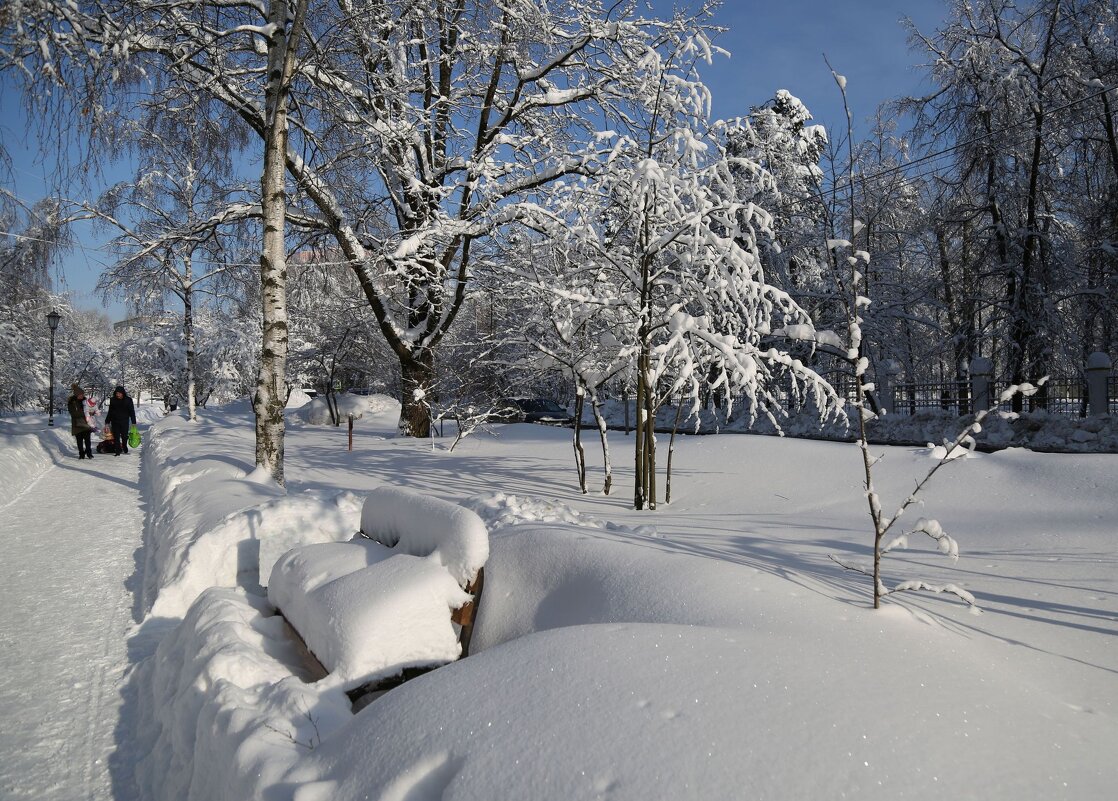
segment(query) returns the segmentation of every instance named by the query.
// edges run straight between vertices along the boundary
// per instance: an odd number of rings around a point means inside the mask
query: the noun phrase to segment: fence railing
[[[969,382],[948,381],[940,382],[907,383],[893,388],[893,414],[915,415],[919,410],[932,409],[941,409],[961,416],[969,413],[971,409],[971,388]]]
[[[969,382],[946,381],[898,384],[892,388],[893,414],[910,416],[927,409],[941,409],[960,416],[968,414],[983,405],[1003,411],[1012,411],[1013,401],[999,402],[999,396],[1009,387],[1009,381],[990,382],[990,397],[984,405]],[[1051,414],[1085,417],[1090,414],[1089,390],[1088,383],[1083,377],[1053,377],[1039,387],[1036,393],[1020,399],[1020,408],[1028,413],[1043,410]],[[1106,383],[1108,414],[1118,414],[1118,377],[1110,376]]]
[[[1089,411],[1088,390],[1087,381],[1078,377],[1053,377],[1039,387],[1033,395],[1022,397],[1019,403],[1022,411],[1032,412],[1044,410],[1050,413],[1078,417],[1086,417]],[[1013,401],[997,402],[1000,395],[1010,386],[1009,382],[996,382],[994,386],[994,397],[996,408],[1002,411],[1013,411]]]

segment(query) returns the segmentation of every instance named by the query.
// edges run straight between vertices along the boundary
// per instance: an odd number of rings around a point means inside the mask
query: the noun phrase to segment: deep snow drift
[[[161,637],[158,651],[133,672],[126,716],[143,751],[136,773],[144,798],[450,799],[699,798],[1111,798],[1118,783],[1118,667],[1114,647],[1118,633],[1118,456],[1038,454],[1015,449],[957,459],[936,476],[919,514],[937,518],[962,547],[955,564],[918,541],[885,557],[886,581],[952,581],[976,595],[981,615],[946,597],[908,593],[892,596],[883,610],[869,610],[869,581],[827,558],[866,561],[870,537],[856,449],[847,444],[742,436],[684,438],[677,446],[673,503],[652,514],[627,509],[632,475],[618,472],[614,497],[577,494],[568,430],[524,425],[497,426],[447,452],[444,442],[395,439],[395,412],[379,408],[357,422],[354,451],[346,451],[345,429],[294,423],[288,433],[287,495],[253,475],[250,418],[211,410],[198,425],[174,417],[156,426],[144,451],[145,492],[152,509],[145,543],[147,616],[135,637]],[[322,681],[286,623],[274,614],[261,586],[281,552],[296,544],[349,540],[359,526],[363,493],[380,486],[399,486],[464,504],[482,516],[491,531],[485,586],[470,657],[403,684],[355,714],[337,682]],[[885,501],[898,503],[932,462],[926,449],[884,446],[877,486]],[[614,462],[625,462],[630,439],[613,432]]]

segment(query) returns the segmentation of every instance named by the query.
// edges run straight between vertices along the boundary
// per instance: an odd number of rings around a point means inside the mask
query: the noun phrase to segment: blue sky
[[[928,89],[915,65],[923,62],[922,55],[910,52],[900,20],[908,16],[925,34],[934,32],[948,12],[945,0],[774,0],[765,3],[750,0],[727,0],[714,16],[715,23],[729,29],[715,41],[732,55],[716,59],[702,74],[713,95],[715,117],[737,116],[772,97],[777,89],[786,89],[801,99],[821,124],[845,127],[840,95],[823,58],[825,53],[836,71],[848,78],[847,90],[856,123],[863,124],[882,102],[906,94],[917,94]],[[652,7],[662,11],[673,6],[671,0],[654,0]]]
[[[859,133],[882,102],[906,94],[918,94],[928,89],[915,65],[922,63],[922,55],[910,52],[900,20],[909,16],[924,33],[933,33],[946,15],[946,0],[725,0],[713,22],[728,29],[716,43],[733,54],[730,58],[720,57],[702,71],[713,97],[713,110],[716,117],[738,116],[771,98],[778,89],[786,89],[803,100],[817,121],[829,127],[845,127],[840,96],[823,58],[824,52],[836,70],[848,78],[847,89]],[[13,157],[17,195],[33,201],[48,191],[51,157],[36,160],[33,140],[28,145],[16,97],[9,91],[0,91],[0,134]],[[120,303],[103,303],[92,290],[107,254],[96,250],[101,242],[85,227],[78,232],[81,246],[63,261],[58,289],[70,291],[77,307],[103,310],[115,320],[125,316]],[[676,4],[671,0],[652,0],[651,7],[665,14]]]

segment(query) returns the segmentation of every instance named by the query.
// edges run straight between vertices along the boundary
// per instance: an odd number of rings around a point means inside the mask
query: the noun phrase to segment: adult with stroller
[[[67,407],[71,417],[71,430],[76,439],[79,453],[79,459],[93,458],[91,443],[91,435],[94,429],[88,417],[87,410],[88,408],[83,388],[75,382],[72,386],[73,393],[67,401]]]
[[[106,416],[106,420],[110,427],[116,447],[115,455],[128,454],[128,433],[130,425],[136,425],[135,407],[132,398],[128,396],[123,385],[117,385],[110,400]]]

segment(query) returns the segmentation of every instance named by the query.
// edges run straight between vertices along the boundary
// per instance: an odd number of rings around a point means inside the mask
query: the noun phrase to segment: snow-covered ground
[[[0,541],[4,546],[0,565],[0,703],[4,724],[0,729],[0,799],[110,799],[113,795],[110,760],[116,758],[122,680],[132,658],[128,645],[133,603],[130,580],[136,573],[134,554],[140,545],[144,514],[137,485],[138,456],[96,456],[93,461],[78,461],[67,417],[54,429],[44,429],[42,418],[14,417],[0,422],[0,485],[6,490],[0,504]],[[138,409],[141,423],[154,418],[150,407]]]
[[[135,593],[136,626],[118,658],[133,660],[118,706],[81,701],[79,710],[116,735],[111,777],[117,798],[220,799],[437,799],[864,798],[1113,799],[1118,773],[1118,457],[1005,450],[956,460],[935,477],[918,514],[937,518],[961,545],[955,564],[919,541],[884,558],[888,585],[913,578],[958,584],[976,596],[981,615],[947,596],[902,594],[871,611],[868,580],[829,559],[868,560],[870,536],[856,448],[840,443],[744,436],[688,437],[677,443],[672,503],[653,513],[629,510],[631,439],[611,434],[617,473],[613,496],[578,494],[568,430],[526,425],[499,426],[459,443],[395,439],[395,409],[375,398],[355,427],[354,451],[346,451],[346,430],[294,420],[288,430],[286,495],[252,471],[252,425],[247,407],[205,411],[198,425],[171,417],[148,431],[136,503],[148,511],[141,549],[121,577]],[[348,539],[358,529],[363,494],[385,484],[464,504],[479,514],[491,532],[486,581],[470,657],[405,683],[355,714],[337,682],[318,681],[304,651],[264,597],[271,566],[292,545]],[[885,502],[899,502],[932,462],[925,448],[884,447],[877,483]],[[67,525],[76,489],[68,492],[4,541],[30,561],[46,530]],[[32,617],[109,556],[107,546],[70,574],[41,572],[39,586],[18,589]],[[58,679],[25,669],[15,710],[65,716]],[[0,462],[1,479],[50,482],[53,468],[36,447],[7,443],[21,457]],[[1,785],[15,797],[69,798],[26,762]],[[102,622],[63,625],[54,640],[85,643]],[[5,637],[34,638],[25,614],[5,625]],[[99,518],[86,528],[102,541],[121,526]],[[130,556],[139,536],[113,540]],[[4,740],[3,763],[17,744]]]

